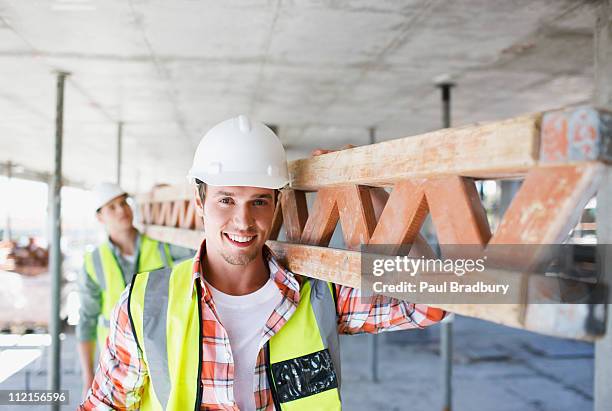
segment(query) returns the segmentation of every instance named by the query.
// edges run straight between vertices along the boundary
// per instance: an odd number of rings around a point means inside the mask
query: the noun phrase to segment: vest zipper
[[[142,352],[143,350],[143,346],[139,343],[134,322],[131,311],[131,299],[133,292],[134,285],[136,281],[136,278],[133,278],[129,286],[129,291],[127,303],[127,310],[129,322],[132,329],[133,336],[136,343]]]
[[[202,293],[200,281],[196,281],[196,283],[198,314],[199,339],[198,344],[199,350],[198,360],[199,358],[198,369],[198,374],[197,378],[198,384],[198,388],[196,397],[196,401],[194,410],[197,411],[201,410],[201,405],[203,393],[203,385],[201,381],[203,355],[202,342],[203,338],[202,321],[202,310],[201,305]]]
[[[269,346],[269,341],[264,345],[265,365],[267,379],[269,384],[274,405],[276,411],[281,411],[281,407],[280,404],[275,387],[271,371],[270,355]]]

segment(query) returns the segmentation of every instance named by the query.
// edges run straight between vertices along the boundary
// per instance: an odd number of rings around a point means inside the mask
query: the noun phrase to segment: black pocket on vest
[[[270,365],[279,402],[283,403],[306,397],[328,390],[333,389],[338,387],[337,378],[328,348],[317,352]]]

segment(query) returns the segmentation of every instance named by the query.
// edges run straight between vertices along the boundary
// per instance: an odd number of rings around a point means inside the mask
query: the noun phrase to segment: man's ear
[[[194,198],[196,210],[196,214],[200,217],[203,218],[203,213],[204,215],[203,208],[203,203],[197,186],[194,186]]]
[[[97,211],[96,214],[96,218],[100,224],[104,224],[104,220],[102,216],[100,211]]]

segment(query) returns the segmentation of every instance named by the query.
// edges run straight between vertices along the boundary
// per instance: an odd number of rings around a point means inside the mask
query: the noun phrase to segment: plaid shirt
[[[129,321],[127,303],[128,289],[122,295],[112,314],[110,332],[105,349],[101,354],[99,365],[91,388],[79,410],[107,410],[111,409],[132,410],[139,408],[141,395],[148,380],[148,372]],[[444,310],[407,302],[380,295],[362,297],[360,290],[335,284],[337,294],[338,331],[344,334],[372,333],[413,328],[422,328],[440,321],[446,315]],[[202,278],[200,257],[206,252],[204,241],[193,261],[193,281],[200,280],[202,285],[202,331],[203,361],[201,375],[203,390],[201,410],[238,410],[233,393],[234,367],[228,334],[219,321],[212,296]],[[300,285],[294,274],[280,266],[269,249],[265,246],[264,255],[268,263],[270,274],[282,295],[282,300],[271,314],[264,328],[255,370],[253,393],[257,410],[273,411],[274,406],[266,375],[265,357],[262,348],[268,340],[280,330],[296,310],[300,297]]]

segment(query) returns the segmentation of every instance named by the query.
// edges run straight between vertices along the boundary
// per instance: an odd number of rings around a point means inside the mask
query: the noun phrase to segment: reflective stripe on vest
[[[145,387],[141,401],[141,410],[167,410],[200,409],[201,398],[199,394],[202,358],[201,349],[201,318],[199,298],[200,294],[199,282],[196,282],[197,293],[193,290],[191,269],[192,261],[188,260],[177,265],[170,274],[168,269],[138,274],[133,280],[128,304],[130,317],[136,338],[148,368],[149,382]],[[335,307],[331,286],[323,281],[308,279],[300,288],[300,303],[291,318],[267,344],[269,360],[267,365],[274,399],[281,410],[340,410],[340,360]],[[284,383],[291,384],[297,382],[303,385],[300,390],[282,390]],[[283,371],[299,373],[294,380],[283,379]]]
[[[172,271],[165,269],[136,275],[133,280],[128,303],[130,319],[137,342],[143,353],[143,357],[148,369],[149,383],[145,388],[142,395],[140,409],[144,411],[149,410],[199,410],[198,390],[200,382],[201,366],[201,337],[198,293],[193,292],[191,271],[192,261],[188,259],[176,265]]]
[[[86,270],[91,279],[101,287],[101,310],[97,326],[97,335],[99,344],[104,345],[108,333],[111,313],[115,305],[126,286],[124,276],[109,243],[105,242],[85,257],[85,264]],[[164,267],[171,267],[172,263],[167,244],[161,243],[142,234],[138,254],[138,263],[137,272],[154,270]]]

